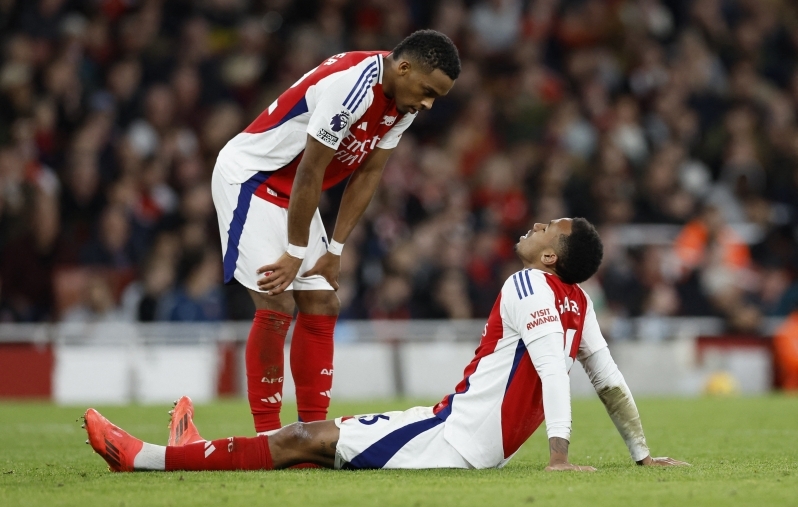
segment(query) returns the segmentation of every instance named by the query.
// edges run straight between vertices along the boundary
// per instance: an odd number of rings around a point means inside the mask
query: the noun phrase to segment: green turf
[[[533,505],[538,506],[644,506],[673,505],[678,507],[741,505],[798,507],[798,398],[771,397],[750,399],[638,400],[649,443],[655,455],[667,455],[689,461],[694,467],[678,469],[649,469],[633,466],[620,439],[598,401],[575,401],[571,456],[573,462],[598,467],[597,474],[543,473],[548,454],[543,430],[539,430],[505,469],[481,471],[356,471],[300,470],[269,472],[147,473],[109,474],[104,462],[83,443],[86,437],[76,421],[83,410],[40,403],[0,403],[0,505],[160,506],[241,505],[248,507],[296,505],[351,506]],[[246,403],[236,400],[197,407],[196,423],[206,439],[252,434]],[[131,406],[100,409],[110,419],[143,439],[162,444],[166,441],[167,407]],[[408,401],[352,404],[335,403],[330,413],[337,415],[409,408]]]

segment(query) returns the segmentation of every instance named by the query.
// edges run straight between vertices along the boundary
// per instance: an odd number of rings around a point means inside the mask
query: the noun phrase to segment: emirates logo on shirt
[[[364,159],[375,147],[381,138],[378,134],[370,138],[360,140],[351,131],[342,141],[339,149],[333,157],[343,164],[350,166],[360,164]]]

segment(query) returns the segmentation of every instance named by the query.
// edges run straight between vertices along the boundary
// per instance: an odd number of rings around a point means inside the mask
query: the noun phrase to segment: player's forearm
[[[630,391],[624,381],[623,385],[607,387],[597,392],[614,424],[625,442],[633,460],[637,462],[648,456],[649,452],[638,411]]]
[[[304,247],[308,245],[309,231],[311,221],[319,202],[321,191],[323,171],[318,174],[312,169],[302,167],[301,162],[294,180],[288,209],[287,226],[288,239],[290,244]]]
[[[563,365],[562,371],[549,375],[545,379],[541,377],[543,394],[543,401],[547,432],[549,438],[559,437],[567,441],[570,440],[572,419],[571,410],[570,388],[569,377]],[[562,354],[560,354],[560,360],[562,360]]]
[[[648,449],[639,414],[631,392],[624,378],[611,356],[609,349],[604,348],[589,356],[583,363],[586,372],[609,415],[626,444],[633,460],[639,462],[650,454]]]
[[[362,216],[372,199],[381,178],[384,162],[377,161],[378,166],[372,167],[364,167],[356,171],[349,180],[343,195],[333,234],[332,239],[340,243],[345,243],[349,235]]]
[[[563,356],[562,347],[563,340],[561,333],[554,333],[537,339],[527,346],[535,368],[541,380],[543,403],[548,439],[559,438],[568,441],[570,437],[572,420],[571,415],[570,383]]]
[[[311,221],[319,202],[325,171],[336,151],[322,144],[312,137],[308,136],[305,149],[294,178],[288,210],[287,223],[287,232],[289,243],[297,246],[304,247],[308,245],[309,230]]]

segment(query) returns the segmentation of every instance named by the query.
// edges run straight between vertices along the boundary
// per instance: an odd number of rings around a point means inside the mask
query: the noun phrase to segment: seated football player
[[[169,443],[166,447],[143,442],[108,421],[92,408],[84,415],[89,444],[116,471],[161,470],[271,470],[309,462],[322,467],[359,469],[502,468],[545,419],[550,451],[548,470],[594,471],[594,467],[571,464],[567,458],[571,432],[571,404],[568,371],[577,359],[583,366],[637,465],[671,466],[687,464],[670,458],[651,458],[638,412],[629,388],[613,360],[598,325],[590,297],[578,286],[597,272],[604,248],[595,227],[583,218],[554,220],[546,224],[537,224],[516,244],[516,252],[525,267],[506,280],[483,330],[481,341],[456,390],[433,407],[415,407],[403,412],[391,412],[288,425],[270,435],[203,440],[193,422],[194,411],[189,397],[180,398],[171,416]]]

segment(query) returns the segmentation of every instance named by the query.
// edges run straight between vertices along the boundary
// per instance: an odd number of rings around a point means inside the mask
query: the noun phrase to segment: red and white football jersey
[[[598,326],[591,300],[578,285],[565,284],[556,276],[534,269],[526,269],[516,273],[506,281],[488,319],[474,358],[464,371],[464,378],[454,391],[433,408],[437,416],[445,420],[444,438],[472,465],[478,468],[495,466],[510,458],[543,422],[544,416],[541,381],[526,348],[536,339],[555,333],[563,337],[564,360],[569,371],[584,339],[596,343],[605,343]]]
[[[220,152],[217,161],[217,168],[229,184],[242,184],[253,178],[259,184],[255,195],[282,207],[287,207],[297,167],[304,151],[308,134],[321,143],[338,151],[326,169],[322,189],[327,189],[343,180],[353,172],[375,148],[390,149],[395,148],[403,134],[417,114],[402,114],[397,111],[395,102],[384,95],[382,84],[385,52],[350,52],[332,56],[300,79],[264,111],[241,133],[228,142]]]

